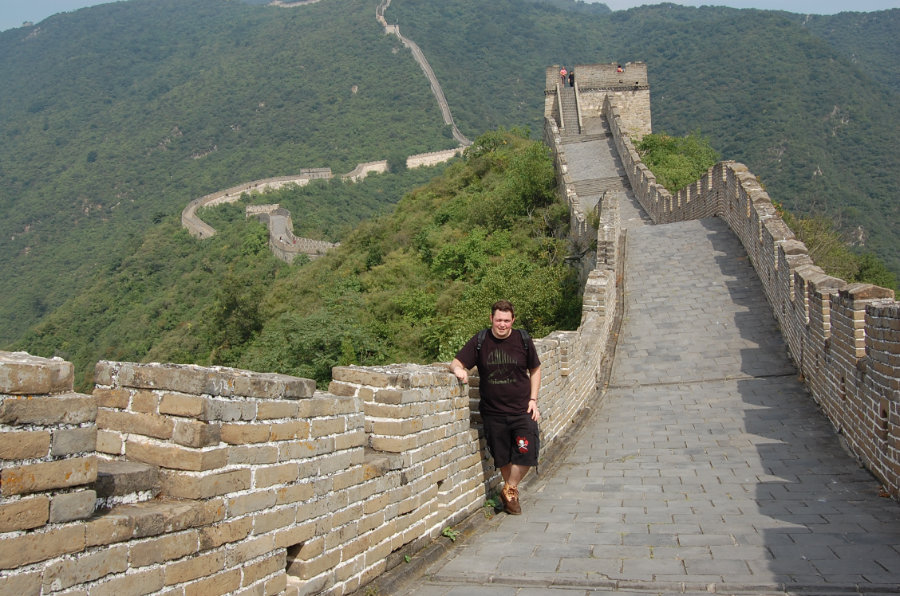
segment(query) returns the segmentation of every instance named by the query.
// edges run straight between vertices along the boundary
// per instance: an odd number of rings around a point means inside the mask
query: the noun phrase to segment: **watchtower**
[[[650,95],[646,64],[642,62],[629,62],[624,64],[616,63],[566,66],[574,72],[574,88],[566,87],[568,80],[564,83],[560,75],[560,64],[547,67],[545,77],[545,118],[551,118],[560,125],[561,96],[566,93],[574,94],[579,119],[585,120],[606,115],[604,111],[604,102],[608,98],[611,105],[618,107],[622,120],[623,130],[630,136],[639,138],[651,132]]]

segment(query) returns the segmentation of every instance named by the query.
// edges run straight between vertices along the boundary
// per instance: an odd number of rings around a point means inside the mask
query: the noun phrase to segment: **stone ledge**
[[[224,397],[243,397],[277,399],[298,399],[311,397],[315,391],[314,380],[273,373],[261,373],[225,367],[204,367],[193,365],[99,361],[96,366],[95,381],[97,385],[106,386],[115,385],[137,389],[166,390],[198,395],[212,395]]]
[[[159,484],[158,469],[154,466],[142,463],[117,460],[101,460],[98,463],[97,479],[94,486],[98,498],[119,497],[145,492],[149,492],[155,495],[159,493]]]
[[[222,500],[199,501],[172,499],[165,498],[142,503],[119,505],[86,522],[86,536],[88,545],[92,546],[116,543],[137,538],[144,538],[194,528],[209,526],[224,519],[225,509]]]
[[[74,379],[74,367],[71,363],[58,358],[49,359],[30,355],[24,352],[10,352],[0,351],[0,393],[13,394],[51,394],[72,391]]]

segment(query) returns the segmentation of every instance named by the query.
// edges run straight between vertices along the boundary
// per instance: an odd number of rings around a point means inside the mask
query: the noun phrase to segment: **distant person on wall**
[[[500,496],[506,512],[513,515],[521,514],[518,487],[530,468],[538,464],[539,436],[538,422],[540,418],[537,402],[541,381],[541,365],[532,340],[526,331],[512,328],[515,317],[513,305],[506,299],[492,304],[490,320],[491,326],[472,337],[458,353],[450,365],[450,370],[464,384],[468,383],[468,370],[477,366],[480,379],[479,384],[480,401],[479,410],[482,417],[486,442],[495,464],[500,471],[504,484]]]
[[[569,85],[570,87],[574,87],[575,75],[574,70],[572,70],[571,72],[570,70],[568,77]]]
[[[617,72],[619,73],[623,73],[624,71],[624,70],[621,65],[618,65],[617,68]]]
[[[567,71],[565,67],[562,67],[560,71],[560,75],[562,80],[562,85],[565,86],[566,82]]]

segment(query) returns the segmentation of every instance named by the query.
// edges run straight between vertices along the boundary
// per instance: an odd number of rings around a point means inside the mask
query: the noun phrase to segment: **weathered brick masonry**
[[[499,479],[484,456],[470,406],[477,403],[477,390],[461,386],[444,365],[394,365],[383,367],[336,367],[329,393],[316,391],[313,381],[280,375],[186,365],[99,362],[93,395],[72,394],[73,371],[68,362],[0,352],[0,421],[3,430],[0,517],[0,594],[272,594],[349,593],[402,560],[401,552],[411,552],[478,510]],[[535,342],[544,363],[543,430],[548,450],[588,400],[596,396],[597,376],[615,300],[614,276],[605,268],[593,272],[587,286],[583,323],[579,331],[557,332]],[[98,469],[114,475],[116,462],[138,462],[158,470],[156,485],[120,495],[99,494]]]
[[[399,364],[383,367],[336,367],[328,393],[315,390],[313,381],[273,374],[186,365],[99,362],[92,396],[72,393],[72,364],[18,353],[0,353],[0,466],[0,594],[197,594],[349,594],[478,510],[500,479],[486,458],[478,434],[477,387],[462,387],[444,365]],[[616,303],[615,250],[609,250],[587,278],[581,327],[575,331],[557,331],[535,342],[542,361],[543,450],[548,454],[582,408],[595,399]],[[604,212],[603,242],[617,242],[616,210],[612,206]]]

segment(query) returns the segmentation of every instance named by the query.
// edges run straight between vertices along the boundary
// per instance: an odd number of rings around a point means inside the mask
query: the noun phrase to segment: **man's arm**
[[[538,421],[540,420],[540,413],[538,409],[537,402],[541,381],[541,371],[540,366],[530,370],[530,397],[527,410],[527,413],[531,414],[533,420]]]
[[[468,383],[468,372],[467,368],[463,365],[461,361],[455,358],[454,358],[449,367],[451,372],[463,383],[466,384]]]

